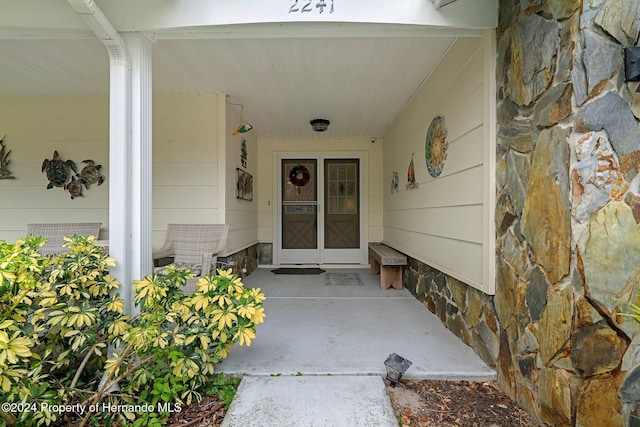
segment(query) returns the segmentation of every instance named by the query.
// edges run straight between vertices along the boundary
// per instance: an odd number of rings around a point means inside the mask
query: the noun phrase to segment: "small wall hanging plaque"
[[[4,142],[5,135],[0,141],[0,179],[15,179],[15,178],[8,169],[8,165],[10,164],[11,160],[8,159],[11,150],[7,151],[6,146]]]
[[[391,188],[391,193],[394,193],[398,191],[399,181],[399,177],[397,171],[393,171],[392,173]]]
[[[242,138],[241,151],[241,164],[243,168],[247,168],[247,159],[248,155],[246,139]]]
[[[250,201],[253,199],[253,177],[248,173],[236,167],[237,175],[237,191],[236,198],[238,199]]]
[[[415,175],[414,160],[413,162],[414,153],[412,153],[412,155],[410,163],[408,168],[407,177],[408,183],[407,181],[406,188],[407,190],[411,190],[419,187],[419,184],[416,182]]]
[[[442,172],[447,155],[448,143],[446,142],[447,130],[445,126],[444,118],[440,116],[436,116],[432,121],[427,132],[425,146],[425,158],[428,171],[431,176],[435,178],[439,176]]]

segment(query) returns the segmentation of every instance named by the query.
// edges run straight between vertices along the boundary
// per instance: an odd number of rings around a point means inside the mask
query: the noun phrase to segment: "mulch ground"
[[[525,412],[500,389],[495,382],[448,381],[442,380],[403,380],[394,388],[387,385],[387,391],[390,397],[396,414],[402,427],[531,427],[535,426],[529,415]]]
[[[168,427],[205,427],[221,426],[223,420],[226,413],[226,411],[221,402],[216,395],[205,395],[200,403],[194,403],[185,407],[178,413],[173,413],[165,425]]]
[[[401,427],[536,427],[529,415],[525,412],[500,389],[495,382],[483,382],[403,379],[395,388],[387,384],[387,390]],[[215,394],[204,397],[202,402],[184,407],[180,413],[173,414],[165,425],[169,427],[213,427],[220,426],[225,416],[225,410]]]

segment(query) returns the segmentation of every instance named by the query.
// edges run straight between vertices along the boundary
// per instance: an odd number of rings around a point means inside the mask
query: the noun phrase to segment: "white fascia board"
[[[205,31],[214,26],[228,26],[267,23],[276,24],[299,23],[354,23],[415,25],[440,28],[483,29],[496,27],[498,15],[498,0],[457,0],[443,8],[437,9],[432,0],[405,0],[401,2],[390,2],[386,0],[370,0],[366,2],[346,0],[278,1],[252,0],[128,0],[95,0],[105,14],[119,31],[139,31],[159,33],[180,30],[187,32]]]
[[[441,8],[447,0],[406,0],[394,3],[387,0],[370,0],[363,2],[348,0],[311,0],[311,12],[302,12],[302,7],[310,2],[301,0],[295,8],[295,1],[233,0],[95,0],[96,4],[118,31],[141,31],[155,34],[158,39],[181,38],[220,38],[307,37],[355,37],[436,35],[475,36],[474,31],[497,27],[498,0],[457,0]],[[95,37],[81,17],[76,13],[66,0],[3,0],[3,12],[0,16],[0,39],[86,39]],[[321,14],[317,6],[322,2],[327,5]],[[329,11],[333,3],[334,12]]]
[[[177,29],[153,33],[153,40],[202,39],[246,39],[259,38],[266,39],[289,38],[348,38],[382,37],[387,38],[404,37],[482,37],[484,29],[445,28],[429,27],[414,25],[390,24],[332,23],[297,23],[274,23],[215,26],[196,29]]]

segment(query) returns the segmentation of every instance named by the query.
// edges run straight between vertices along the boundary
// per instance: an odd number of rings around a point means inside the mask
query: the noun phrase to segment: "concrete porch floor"
[[[232,374],[263,375],[328,375],[385,375],[384,359],[393,351],[413,362],[404,377],[431,378],[492,378],[496,374],[473,351],[451,332],[407,290],[380,290],[379,277],[371,275],[368,269],[324,269],[329,273],[358,273],[364,286],[325,285],[325,274],[313,275],[275,275],[268,269],[260,268],[243,280],[246,287],[260,287],[267,297],[263,304],[266,315],[265,322],[257,327],[256,338],[250,347],[235,346],[227,359],[219,365],[219,371]]]
[[[246,287],[260,287],[265,294],[265,322],[257,327],[256,338],[250,347],[234,347],[227,358],[218,367],[219,372],[245,376],[225,420],[227,426],[375,426],[397,425],[381,379],[387,374],[383,363],[391,352],[413,361],[404,378],[493,379],[496,374],[474,352],[451,332],[407,290],[380,290],[379,276],[372,276],[368,269],[324,269],[329,273],[359,273],[363,286],[325,285],[325,273],[317,275],[275,275],[268,269],[259,268],[244,280]]]

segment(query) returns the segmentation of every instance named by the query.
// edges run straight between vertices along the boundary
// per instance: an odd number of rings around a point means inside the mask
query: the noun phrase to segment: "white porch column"
[[[132,243],[130,225],[131,212],[129,208],[131,196],[130,184],[131,180],[131,156],[130,152],[131,140],[131,78],[129,57],[126,48],[120,50],[120,55],[115,54],[109,48],[110,66],[110,89],[109,102],[110,106],[109,135],[109,156],[110,160],[109,179],[109,252],[116,260],[116,266],[111,272],[121,283],[120,293],[125,303],[125,312],[130,313],[133,306],[131,289],[132,271]]]
[[[140,279],[152,272],[152,42],[144,33],[121,33],[126,42],[130,54],[131,68],[131,142],[130,153],[131,159],[130,182],[131,199],[129,205],[129,217],[131,241],[130,269],[130,278],[135,279]]]
[[[125,312],[134,314],[132,283],[133,279],[140,279],[151,271],[151,118],[152,89],[151,84],[151,41],[142,33],[128,33],[121,36],[93,0],[67,0],[75,11],[87,24],[106,47],[110,59],[109,130],[109,252],[116,260],[117,265],[111,272],[121,283],[120,294],[125,303]]]

